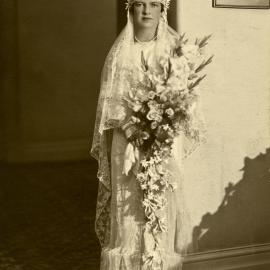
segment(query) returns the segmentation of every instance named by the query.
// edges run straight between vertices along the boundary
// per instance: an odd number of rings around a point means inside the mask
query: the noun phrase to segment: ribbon
[[[128,144],[125,151],[124,158],[124,162],[123,169],[122,173],[126,175],[128,175],[129,172],[133,166],[139,159],[139,152],[138,148],[131,143],[128,143]]]

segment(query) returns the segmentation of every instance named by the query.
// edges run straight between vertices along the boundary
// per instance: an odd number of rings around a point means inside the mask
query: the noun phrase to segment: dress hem
[[[153,270],[145,265],[144,267],[142,261],[143,253],[139,251],[131,253],[123,251],[119,248],[109,249],[111,248],[103,248],[101,254],[101,265],[100,270]],[[182,270],[182,265],[183,257],[178,253],[167,253],[162,253],[163,262],[163,266],[160,270]]]

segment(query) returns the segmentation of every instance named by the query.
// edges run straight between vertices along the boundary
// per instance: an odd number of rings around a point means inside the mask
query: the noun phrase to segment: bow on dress
[[[133,166],[135,171],[137,171],[138,167],[139,156],[139,152],[138,148],[131,143],[128,143],[128,144],[125,151],[124,157],[123,174],[128,175],[130,171]],[[138,166],[134,166],[134,165],[134,164],[136,165]]]

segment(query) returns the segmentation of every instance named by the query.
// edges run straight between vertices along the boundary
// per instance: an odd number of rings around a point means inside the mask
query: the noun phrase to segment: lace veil
[[[115,41],[106,58],[102,72],[101,79],[101,85],[96,114],[96,118],[92,145],[90,153],[98,162],[98,172],[97,176],[99,180],[99,185],[96,214],[96,221],[95,226],[96,232],[102,246],[106,246],[109,240],[110,224],[110,200],[111,194],[110,163],[110,156],[111,142],[110,137],[111,131],[115,128],[120,127],[125,120],[127,111],[122,101],[123,96],[130,86],[129,82],[132,76],[132,49],[134,45],[134,34],[132,14],[128,10],[127,20],[127,24]],[[179,37],[177,33],[167,24],[166,9],[159,21],[155,43],[154,55],[158,56],[168,52]],[[186,137],[184,145],[186,156],[194,150],[201,140],[201,139],[192,140]],[[200,126],[200,130],[202,130],[202,122],[197,121]],[[199,119],[198,115],[193,119]]]

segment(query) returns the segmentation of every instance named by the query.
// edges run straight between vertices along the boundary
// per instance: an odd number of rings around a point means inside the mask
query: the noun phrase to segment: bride
[[[148,65],[155,66],[158,57],[169,52],[179,37],[177,33],[167,25],[167,12],[170,0],[127,0],[127,24],[113,45],[105,61],[101,79],[101,87],[98,104],[91,154],[98,160],[99,166],[98,172],[99,186],[96,215],[96,232],[102,246],[101,261],[101,270],[132,269],[161,269],[166,270],[181,269],[184,255],[190,242],[191,229],[189,225],[189,212],[184,202],[184,194],[182,186],[182,160],[195,144],[180,136],[176,138],[173,144],[172,156],[166,166],[174,177],[178,187],[175,191],[166,193],[167,205],[163,214],[167,222],[167,231],[163,233],[158,255],[160,257],[151,265],[146,263],[154,243],[145,228],[145,218],[142,203],[142,192],[136,178],[137,168],[135,164],[128,173],[124,173],[128,165],[127,150],[128,141],[122,128],[129,111],[123,103],[123,97],[128,89],[134,88],[140,77],[142,70],[141,60],[143,56]]]

